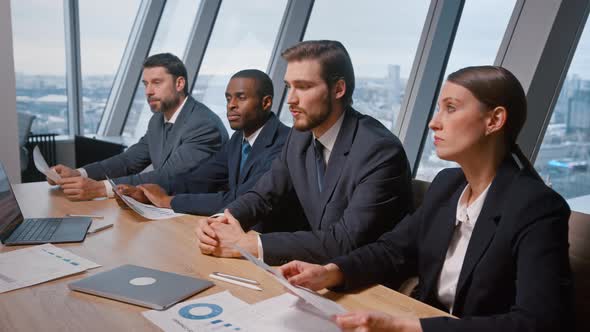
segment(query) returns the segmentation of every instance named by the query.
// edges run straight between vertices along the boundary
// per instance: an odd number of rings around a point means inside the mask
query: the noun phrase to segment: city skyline
[[[404,98],[406,83],[413,65],[430,1],[426,0],[406,2],[401,7],[399,1],[371,0],[369,5],[360,6],[354,1],[316,0],[303,39],[339,39],[348,50],[352,59],[357,80],[354,105],[360,111],[376,118],[393,131]],[[62,2],[53,0],[12,1],[14,55],[17,89],[17,111],[34,113],[37,117],[32,130],[39,132],[68,133],[67,98],[65,68],[65,40]],[[231,134],[225,115],[224,85],[232,74],[241,68],[255,68],[266,71],[287,1],[254,0],[249,2],[225,0],[221,6],[192,94],[219,115]],[[543,177],[547,177],[557,190],[566,197],[590,193],[590,86],[590,28],[584,28],[539,151],[535,165]],[[83,121],[84,133],[95,133],[100,121],[131,32],[141,0],[134,0],[121,3],[112,0],[99,2],[80,1],[80,26]],[[465,66],[490,64],[494,62],[515,4],[517,0],[482,0],[465,3],[444,75]],[[193,21],[201,1],[187,0],[171,0],[166,2],[149,54],[169,51],[182,56],[189,40]],[[123,135],[137,138],[144,133],[151,114],[141,87],[138,83],[124,127]],[[437,158],[428,129],[417,175],[420,179],[431,180],[441,168],[455,165]],[[342,24],[342,17],[355,13],[355,24]],[[292,121],[290,114],[283,109],[281,120],[290,125]],[[95,13],[109,12],[109,24],[105,25],[103,16]],[[490,24],[481,24],[482,16]],[[118,11],[108,10],[115,5]]]

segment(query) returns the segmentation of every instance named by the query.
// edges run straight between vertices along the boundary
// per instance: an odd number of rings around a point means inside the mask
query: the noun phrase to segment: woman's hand
[[[291,284],[304,287],[313,290],[318,290],[339,285],[343,282],[344,278],[343,274],[337,265],[331,263],[324,266],[304,262],[295,260],[288,263],[280,267],[279,270],[283,275]]]
[[[335,316],[335,323],[344,331],[380,332],[399,332],[423,332],[418,318],[396,317],[382,312],[370,311],[356,311],[340,315]]]

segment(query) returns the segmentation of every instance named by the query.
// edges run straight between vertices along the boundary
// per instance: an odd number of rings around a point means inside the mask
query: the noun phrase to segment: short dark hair
[[[183,77],[185,80],[185,85],[183,91],[186,97],[189,94],[188,89],[188,82],[187,71],[185,66],[181,60],[176,56],[170,53],[161,53],[149,56],[143,63],[143,68],[164,67],[168,73],[172,75],[175,81],[179,77]]]
[[[343,102],[345,106],[351,105],[353,101],[352,97],[355,85],[354,69],[349,54],[343,45],[339,41],[323,40],[311,40],[301,42],[283,51],[281,55],[287,62],[300,61],[310,59],[318,60],[320,64],[322,73],[322,77],[329,87],[332,87],[334,83],[341,79],[346,83],[346,91],[343,97]]]
[[[447,81],[460,85],[468,90],[482,103],[490,109],[502,106],[507,110],[507,116],[505,132],[506,143],[509,151],[516,144],[516,140],[527,118],[527,102],[523,87],[518,80],[511,72],[504,68],[499,66],[473,66],[464,68],[452,73],[448,76]]]
[[[255,69],[246,69],[237,72],[232,76],[230,80],[236,78],[247,78],[255,80],[257,88],[257,94],[261,101],[264,97],[269,96],[272,98],[274,97],[274,90],[273,83],[270,77],[265,73],[259,70]]]

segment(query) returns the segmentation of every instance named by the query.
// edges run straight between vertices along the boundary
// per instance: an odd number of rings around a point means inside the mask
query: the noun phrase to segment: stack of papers
[[[330,320],[326,318],[314,307],[306,303],[297,297],[290,294],[285,294],[251,305],[232,295],[229,290],[209,296],[177,304],[165,311],[150,310],[143,313],[146,318],[163,330],[169,332],[204,331],[245,331],[269,332],[292,331],[323,332],[339,331],[338,327]]]
[[[116,185],[111,179],[107,178],[113,189],[114,193],[124,201],[126,205],[130,207],[134,211],[143,217],[147,219],[153,220],[166,219],[181,216],[185,214],[176,213],[171,209],[163,208],[159,208],[155,206],[139,202],[131,197],[126,195],[120,195],[116,190]]]
[[[169,332],[204,331],[218,331],[222,329],[229,331],[296,331],[325,332],[340,331],[332,320],[334,315],[342,314],[347,311],[338,304],[308,289],[291,285],[282,275],[238,246],[234,246],[245,258],[260,268],[270,272],[273,277],[294,295],[288,293],[254,304],[250,305],[235,297],[227,291],[198,299],[181,303],[164,311],[149,311],[142,313],[146,318],[165,331]]]
[[[35,246],[0,254],[0,293],[6,292],[17,289],[41,283],[66,276],[82,272],[94,268],[101,266],[76,255],[68,251],[54,246],[50,244]]]

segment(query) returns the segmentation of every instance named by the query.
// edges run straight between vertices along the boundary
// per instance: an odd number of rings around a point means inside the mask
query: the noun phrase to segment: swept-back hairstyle
[[[327,84],[331,88],[335,82],[341,79],[346,83],[346,90],[342,100],[345,106],[351,105],[353,101],[352,97],[355,85],[354,71],[350,57],[344,46],[339,41],[323,40],[310,40],[301,42],[283,51],[281,55],[287,62],[306,60],[310,59],[319,61],[321,68],[321,74],[323,79]]]
[[[143,68],[164,67],[168,73],[172,75],[175,81],[179,77],[183,77],[185,80],[185,85],[183,91],[185,96],[188,96],[188,82],[187,71],[185,66],[181,60],[176,56],[170,53],[161,53],[150,56],[145,60],[143,64]]]
[[[475,66],[464,68],[452,73],[447,77],[447,81],[454,83],[463,87],[470,91],[477,99],[489,109],[493,109],[500,106],[505,108],[507,112],[507,117],[504,130],[506,147],[508,152],[516,155],[522,165],[531,169],[536,175],[536,172],[528,159],[522,152],[516,141],[521,130],[527,118],[527,105],[526,96],[523,87],[515,76],[508,70],[502,67],[496,66]]]

